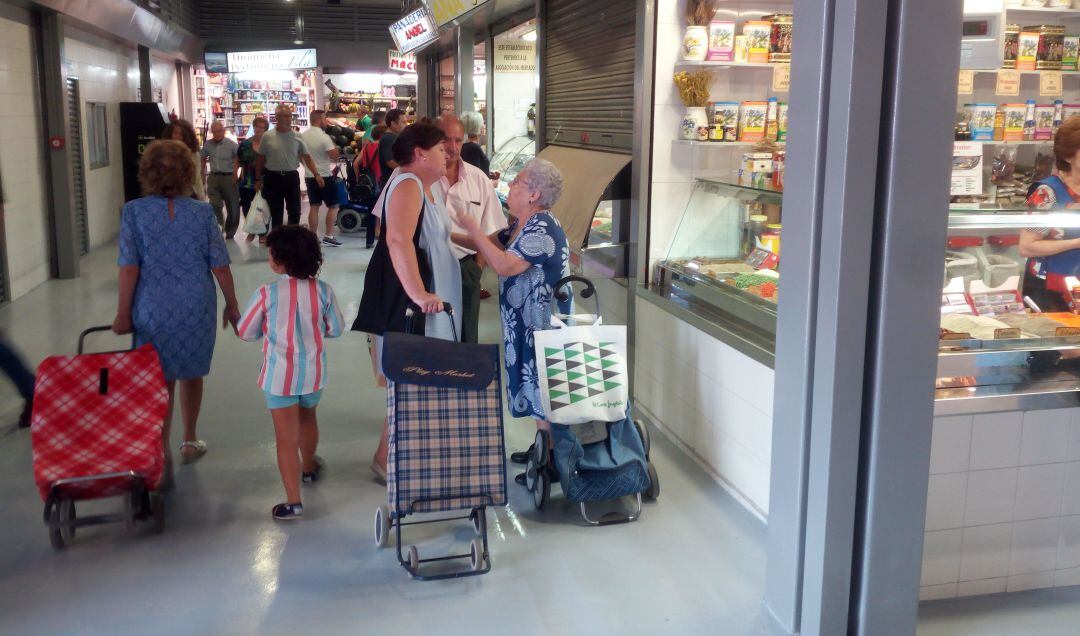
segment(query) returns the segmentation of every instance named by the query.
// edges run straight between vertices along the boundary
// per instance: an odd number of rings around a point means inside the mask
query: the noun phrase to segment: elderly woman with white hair
[[[542,404],[534,348],[533,331],[549,329],[554,286],[569,270],[569,249],[566,235],[550,210],[562,193],[562,175],[554,165],[542,159],[532,159],[510,184],[508,202],[511,216],[509,228],[486,237],[476,219],[469,215],[457,215],[457,222],[468,234],[453,234],[454,242],[479,252],[500,277],[500,303],[504,340],[504,362],[508,377],[507,384],[508,398],[512,417],[535,417],[539,429],[550,430]]]
[[[460,153],[462,160],[480,169],[486,174],[490,174],[490,162],[479,143],[484,124],[483,117],[475,111],[470,111],[462,114],[460,118],[466,137],[466,142],[461,146]]]

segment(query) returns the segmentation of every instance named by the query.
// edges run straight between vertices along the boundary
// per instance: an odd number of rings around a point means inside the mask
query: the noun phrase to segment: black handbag
[[[357,316],[351,330],[380,335],[390,332],[425,334],[425,321],[423,313],[413,319],[409,325],[406,321],[406,310],[411,302],[394,269],[386,238],[386,199],[383,200],[382,225],[384,230],[379,237],[365,275],[364,287]],[[433,287],[430,262],[426,251],[420,247],[420,237],[426,206],[425,198],[417,223],[412,242],[415,250],[420,275],[426,291]]]

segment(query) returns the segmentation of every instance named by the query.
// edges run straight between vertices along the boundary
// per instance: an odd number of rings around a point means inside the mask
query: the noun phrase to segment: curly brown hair
[[[161,140],[173,140],[174,130],[178,129],[181,131],[182,141],[192,153],[199,153],[199,145],[195,130],[192,124],[184,119],[177,119],[165,127],[161,136]]]
[[[138,177],[144,196],[158,195],[172,198],[190,195],[194,178],[194,164],[190,151],[183,142],[172,140],[156,140],[148,145],[140,161]]]

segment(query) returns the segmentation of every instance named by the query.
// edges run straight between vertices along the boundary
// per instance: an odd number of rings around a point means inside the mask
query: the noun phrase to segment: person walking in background
[[[180,141],[191,151],[191,158],[194,168],[192,179],[192,192],[191,196],[201,201],[207,200],[201,163],[199,156],[200,150],[196,133],[191,123],[184,119],[177,119],[170,122],[164,129],[160,139]]]
[[[405,116],[405,112],[399,109],[392,109],[386,115],[385,119],[386,129],[378,143],[378,152],[381,172],[383,180],[379,186],[383,186],[390,179],[390,175],[399,165],[395,159],[395,154],[393,150],[394,144],[398,136],[408,125]]]
[[[461,114],[461,120],[467,140],[461,147],[460,154],[462,160],[480,169],[486,175],[490,175],[490,161],[479,143],[483,128],[483,117],[474,110]]]
[[[202,166],[209,164],[207,183],[207,195],[219,224],[224,229],[226,240],[233,240],[239,221],[239,195],[237,171],[239,167],[238,152],[238,144],[225,136],[225,127],[220,120],[216,120],[210,126],[211,138],[205,141],[201,150]],[[227,213],[223,219],[222,208],[223,202]]]
[[[301,196],[298,170],[301,160],[313,176],[316,183],[321,189],[325,184],[303,139],[292,127],[292,112],[289,106],[281,103],[275,110],[275,127],[263,135],[257,153],[259,157],[256,164],[256,190],[261,191],[270,208],[271,216],[271,229],[283,224],[286,208],[289,224],[299,224],[301,209]]]
[[[169,441],[173,408],[179,383],[179,399],[184,428],[180,452],[184,463],[191,463],[206,453],[206,443],[197,438],[197,423],[203,395],[203,378],[209,373],[216,337],[216,280],[224,297],[223,326],[235,326],[240,317],[227,250],[209,204],[190,198],[194,165],[185,144],[167,139],[149,144],[140,162],[139,179],[145,196],[124,204],[119,241],[119,303],[112,330],[119,334],[135,332],[136,346],[151,342],[159,354],[170,397],[170,409],[163,430],[166,465],[165,483],[172,483],[172,465]]]
[[[272,515],[275,520],[294,520],[304,515],[300,483],[317,483],[325,466],[316,453],[319,436],[316,409],[327,381],[325,338],[336,338],[343,332],[344,321],[331,286],[317,278],[323,259],[316,234],[307,229],[295,226],[282,226],[271,231],[268,237],[269,267],[280,279],[258,288],[239,322],[238,336],[245,341],[263,340],[263,360],[258,383],[263,392],[274,423],[279,471],[286,494],[286,501],[273,507]]]
[[[325,111],[315,109],[310,115],[311,125],[300,135],[313,159],[317,172],[313,173],[305,164],[306,182],[309,204],[308,228],[318,235],[320,205],[325,204],[327,209],[325,234],[321,243],[332,246],[339,246],[343,244],[335,238],[334,231],[339,206],[337,180],[333,178],[331,172],[340,155],[340,151],[323,128],[325,121]],[[322,178],[324,185],[319,185],[314,178],[316,174]]]
[[[356,122],[356,129],[363,132],[365,137],[366,137],[369,130],[374,127],[374,123],[370,114],[370,109],[365,105],[360,105],[358,113],[360,115]]]
[[[464,234],[465,229],[452,220],[457,217],[467,216],[475,220],[483,231],[485,236],[494,234],[506,226],[506,219],[494,188],[486,172],[475,166],[465,162],[462,154],[465,131],[462,121],[452,115],[443,115],[437,119],[437,125],[446,135],[446,175],[432,186],[432,193],[449,213],[455,233]],[[483,257],[474,250],[454,244],[450,247],[460,266],[462,286],[461,298],[462,342],[478,343],[481,281],[484,264]]]
[[[378,141],[374,137],[374,129],[381,126],[385,126],[386,111],[379,111],[375,111],[371,118],[371,128],[365,131],[365,133],[362,139],[363,144],[365,145],[374,141]]]
[[[253,135],[240,143],[238,150],[238,159],[241,169],[241,176],[239,184],[239,200],[245,219],[245,221],[257,192],[255,187],[256,179],[256,164],[259,156],[258,151],[263,135],[269,128],[269,123],[267,119],[261,116],[256,116],[252,123]],[[247,235],[247,242],[255,240],[255,235]],[[265,234],[260,237],[260,244],[265,244]]]

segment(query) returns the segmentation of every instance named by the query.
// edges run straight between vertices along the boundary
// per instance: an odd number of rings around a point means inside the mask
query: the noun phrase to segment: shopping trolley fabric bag
[[[384,334],[383,368],[387,381],[389,448],[387,467],[388,501],[393,516],[397,517],[416,512],[433,512],[505,504],[507,499],[498,345],[467,344],[397,332],[388,332]]]
[[[549,421],[561,424],[582,424],[593,421],[612,422],[622,420],[625,416],[629,398],[629,378],[627,368],[626,326],[603,326],[600,317],[590,315],[591,324],[571,326],[556,316],[551,317],[552,329],[533,332],[542,403]]]
[[[31,433],[35,482],[43,499],[48,497],[52,484],[58,480],[132,471],[144,475],[147,490],[155,490],[161,477],[164,460],[162,430],[168,410],[168,393],[158,354],[151,344],[128,351],[48,357],[42,362],[37,371]],[[124,479],[105,479],[64,486],[67,496],[79,499],[106,497],[126,491],[127,483]]]

